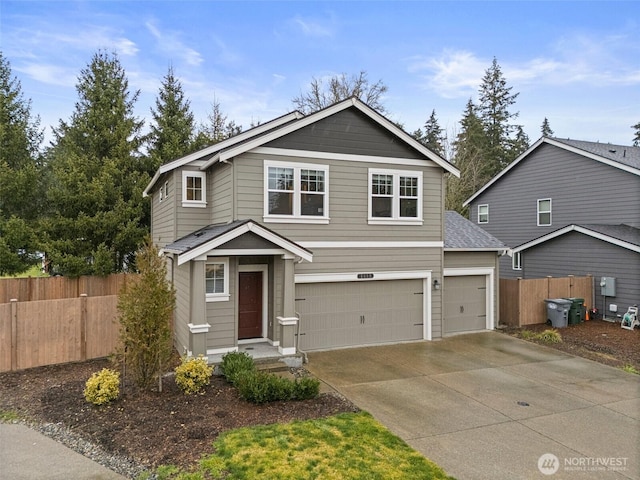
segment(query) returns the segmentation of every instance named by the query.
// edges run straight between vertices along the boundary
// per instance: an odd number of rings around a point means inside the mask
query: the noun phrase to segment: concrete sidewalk
[[[48,437],[21,424],[6,424],[0,423],[0,479],[23,480],[37,480],[41,479],[54,480],[124,480],[124,477],[102,466]]]
[[[308,370],[373,416],[414,448],[439,465],[450,475],[462,480],[503,480],[539,478],[568,479],[639,479],[640,473],[640,377],[623,371],[494,332],[454,336],[438,341],[310,353]]]

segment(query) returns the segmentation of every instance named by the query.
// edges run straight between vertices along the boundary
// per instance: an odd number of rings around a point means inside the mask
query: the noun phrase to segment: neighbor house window
[[[169,195],[168,182],[165,182],[161,187],[159,191],[159,201],[161,202],[165,199],[167,199]]]
[[[264,218],[266,222],[292,222],[315,223],[328,223],[328,179],[329,167],[324,165],[298,164],[292,164],[280,162],[265,161],[265,195]]]
[[[485,224],[489,222],[489,207],[486,203],[485,205],[478,205],[478,223],[481,224]]]
[[[203,172],[184,171],[182,176],[183,182],[182,206],[189,207],[206,207],[206,174]]]
[[[369,169],[369,224],[401,223],[410,224],[422,224],[422,172],[417,172],[397,170],[391,170]]]
[[[550,226],[552,223],[552,203],[551,199],[542,199],[537,201],[537,226]]]
[[[212,261],[208,261],[205,266],[205,277],[206,299],[208,301],[225,301],[229,299],[229,289],[228,274],[229,264],[228,259],[217,259]]]
[[[514,252],[512,255],[512,269],[515,270],[522,270],[521,256],[521,252]]]

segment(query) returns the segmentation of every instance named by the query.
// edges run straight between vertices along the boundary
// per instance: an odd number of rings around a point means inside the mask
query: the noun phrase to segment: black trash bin
[[[552,326],[556,328],[563,328],[568,326],[568,316],[572,303],[573,302],[565,299],[557,298],[559,299],[544,299],[547,307],[547,318],[551,323]]]
[[[571,302],[571,306],[568,315],[568,324],[573,325],[581,323],[585,321],[586,315],[586,309],[584,306],[584,299],[582,298],[572,297],[564,299]]]

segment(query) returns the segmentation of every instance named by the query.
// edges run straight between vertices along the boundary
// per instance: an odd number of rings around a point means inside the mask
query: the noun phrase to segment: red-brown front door
[[[239,272],[239,315],[238,338],[242,339],[257,338],[262,337],[262,287],[262,272]]]

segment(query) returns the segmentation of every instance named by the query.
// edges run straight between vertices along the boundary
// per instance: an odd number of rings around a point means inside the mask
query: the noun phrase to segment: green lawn
[[[442,469],[415,451],[376,421],[367,412],[342,414],[324,419],[238,429],[224,433],[214,442],[215,453],[205,456],[192,472],[184,472],[172,467],[162,467],[158,469],[159,479],[167,478],[184,480],[215,479],[237,480],[244,479],[385,479],[451,479]]]
[[[16,275],[9,275],[0,277],[1,278],[16,278],[37,277],[48,277],[49,275],[42,272],[40,267],[37,265],[35,265],[26,271]]]

